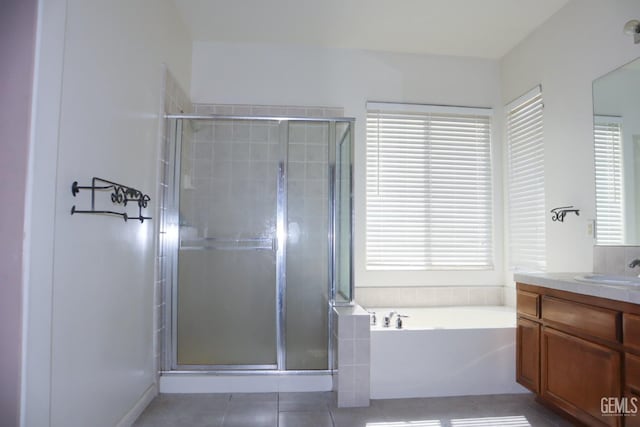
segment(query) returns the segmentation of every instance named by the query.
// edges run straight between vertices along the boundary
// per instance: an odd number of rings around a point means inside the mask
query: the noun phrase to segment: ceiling
[[[185,22],[190,29],[194,40],[245,43],[269,43],[341,48],[351,48],[395,52],[464,56],[490,58],[500,58],[569,1],[567,0],[175,0]]]

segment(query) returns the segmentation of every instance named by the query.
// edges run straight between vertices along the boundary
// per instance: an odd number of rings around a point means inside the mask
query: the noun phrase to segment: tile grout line
[[[232,396],[232,395],[233,394],[229,393],[227,401],[227,403],[225,406],[225,407],[222,419],[221,426],[224,426],[227,418],[227,416],[229,409]]]
[[[333,412],[330,406],[328,405],[327,404],[327,409],[329,413],[332,424],[333,427],[336,427],[336,423],[334,417]]]

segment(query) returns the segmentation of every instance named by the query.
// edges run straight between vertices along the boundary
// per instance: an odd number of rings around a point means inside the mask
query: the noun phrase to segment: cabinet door
[[[625,422],[625,427],[640,427],[640,399],[640,357],[626,352],[625,357],[625,394],[630,404],[630,414],[624,418]]]
[[[640,352],[640,316],[632,314],[625,313],[623,316],[623,341],[625,346],[634,351]]]
[[[517,382],[535,393],[539,393],[540,365],[539,361],[540,347],[540,324],[523,318],[518,318],[516,340],[517,338],[516,363],[516,378]]]
[[[636,412],[628,415],[629,416],[624,417],[624,427],[640,427],[640,413]],[[640,395],[632,393],[627,393],[625,397],[630,401],[634,399],[632,407],[631,405],[631,411],[640,409]]]
[[[541,396],[546,400],[563,409],[587,425],[598,425],[619,426],[621,422],[621,417],[613,416],[603,416],[601,408],[601,399],[611,397],[621,397],[621,357],[620,353],[605,347],[567,334],[548,327],[543,327],[541,341]]]
[[[633,402],[629,407],[631,413],[623,418],[625,427],[640,427],[640,394],[637,394],[632,391],[628,391],[625,396],[630,403],[633,398]]]

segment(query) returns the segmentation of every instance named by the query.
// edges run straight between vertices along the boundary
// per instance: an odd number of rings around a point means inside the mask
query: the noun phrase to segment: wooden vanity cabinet
[[[541,327],[539,321],[540,298],[538,294],[526,291],[518,290],[517,293],[517,342],[516,377],[518,382],[535,393],[539,393],[540,379],[540,335]]]
[[[560,410],[581,424],[592,426],[640,426],[640,306],[633,304],[518,283],[517,287],[516,378],[519,383],[535,393],[542,403]],[[602,398],[616,398],[621,400],[637,398],[638,413],[634,416],[610,416],[602,413]],[[635,407],[629,403],[628,407],[632,412]]]
[[[623,341],[627,350],[627,351],[637,353],[635,354],[640,354],[640,315],[625,313],[623,316]]]
[[[540,324],[525,318],[517,318],[517,353],[518,355],[516,367],[516,376],[518,382],[535,393],[539,393],[540,377]]]
[[[639,411],[636,417],[629,417],[625,419],[625,426],[630,427],[640,427],[640,315],[624,313],[623,316],[623,342],[626,350],[624,359],[625,383],[624,395],[629,399],[634,399]]]
[[[601,398],[606,397],[619,397],[621,389],[621,360],[620,353],[601,345],[559,331],[545,326],[542,333],[541,356],[541,388],[540,395],[544,400],[553,404],[588,425],[603,425],[616,426],[620,425],[618,417],[603,417],[601,410]]]

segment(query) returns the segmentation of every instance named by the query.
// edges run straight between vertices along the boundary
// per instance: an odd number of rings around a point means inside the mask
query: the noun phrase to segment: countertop
[[[632,285],[619,285],[592,283],[582,282],[575,279],[576,276],[588,275],[593,273],[516,273],[513,278],[516,282],[570,292],[598,297],[619,301],[640,304],[640,286]]]

